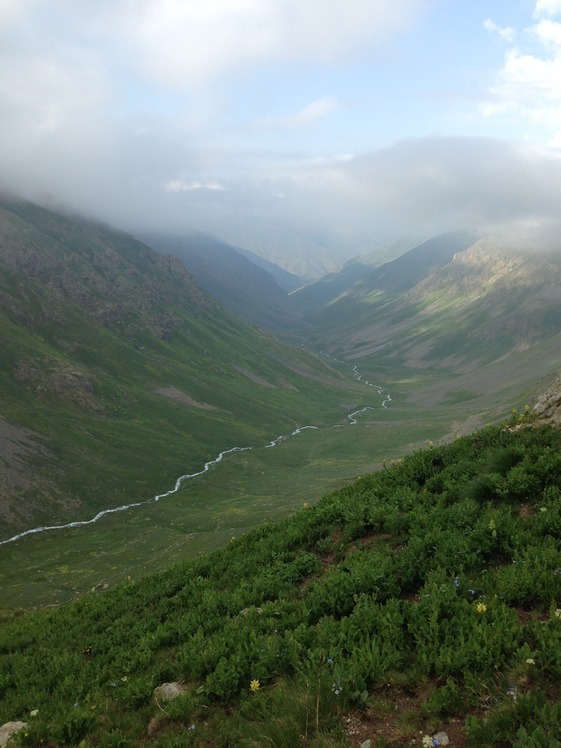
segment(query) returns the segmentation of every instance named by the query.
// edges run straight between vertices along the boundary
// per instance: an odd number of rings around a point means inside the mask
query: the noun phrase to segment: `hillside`
[[[348,261],[337,271],[331,272],[313,282],[296,290],[291,296],[291,300],[297,309],[309,313],[317,310],[333,301],[340,295],[348,291],[356,283],[367,279],[375,269],[394,260],[419,246],[419,242],[413,239],[397,241],[382,245],[371,251],[360,255]]]
[[[484,237],[474,242],[470,237],[444,235],[421,245],[395,260],[380,267],[316,311],[306,314],[309,345],[357,363],[361,370],[375,365],[380,372],[400,372],[402,376],[423,386],[426,400],[436,407],[463,400],[467,403],[485,393],[501,398],[524,390],[557,367],[559,339],[561,332],[561,253],[515,248],[496,237]]]
[[[4,199],[0,207],[0,330],[3,354],[0,366],[0,454],[2,461],[0,523],[2,537],[36,525],[89,518],[99,511],[155,495],[181,475],[193,471],[227,447],[288,432],[310,419],[319,424],[336,420],[355,385],[326,363],[299,349],[288,348],[225,312],[214,300],[197,286],[178,258],[161,255],[125,233],[75,217],[62,216],[22,201]]]
[[[268,524],[232,542],[223,550],[105,593],[96,592],[74,604],[36,614],[6,614],[0,630],[0,722],[24,720],[19,745],[142,746],[361,746],[438,745],[519,747],[557,746],[561,727],[559,700],[561,568],[561,432],[533,422],[528,410],[507,424],[485,429],[446,445],[420,450],[276,524]],[[171,686],[155,692],[164,683],[174,683],[178,699],[167,701]]]
[[[181,259],[198,285],[219,302],[231,313],[249,323],[261,326],[277,333],[285,333],[297,323],[297,315],[291,305],[287,292],[280,287],[269,271],[259,266],[245,254],[226,244],[203,234],[194,234],[182,237],[157,234],[146,234],[141,237],[144,242],[161,253],[175,256]],[[282,275],[282,269],[277,267],[277,275]],[[274,264],[268,263],[271,269]]]

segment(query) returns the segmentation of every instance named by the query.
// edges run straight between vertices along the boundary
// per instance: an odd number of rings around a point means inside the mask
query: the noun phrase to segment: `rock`
[[[159,701],[171,701],[183,694],[188,689],[184,684],[177,682],[172,682],[170,683],[165,683],[159,686],[154,689],[154,697]]]
[[[558,427],[561,423],[561,378],[557,378],[549,387],[546,391],[537,397],[533,406],[533,410],[540,420]]]
[[[246,617],[251,613],[255,612],[259,615],[263,615],[263,609],[260,607],[250,606],[252,607],[248,607],[241,610],[239,615],[244,615],[242,616]]]
[[[11,740],[11,738],[15,735],[21,730],[28,727],[27,723],[20,721],[12,721],[6,723],[0,727],[0,748],[3,748],[8,745]]]
[[[371,748],[371,743],[370,739],[368,739],[362,743],[361,744],[360,748]]]

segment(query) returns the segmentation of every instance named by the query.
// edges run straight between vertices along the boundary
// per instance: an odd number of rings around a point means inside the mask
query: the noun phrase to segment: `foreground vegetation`
[[[561,732],[560,681],[561,669],[561,432],[546,426],[520,428],[497,425],[444,446],[420,450],[276,524],[268,524],[231,542],[222,550],[170,570],[63,607],[32,614],[6,613],[0,631],[0,722],[22,719],[29,724],[16,738],[20,745],[143,746],[356,746],[368,738],[377,746],[437,744],[431,736],[445,730],[454,746],[557,746]],[[173,680],[184,684],[184,694],[170,703],[154,696],[154,687]]]

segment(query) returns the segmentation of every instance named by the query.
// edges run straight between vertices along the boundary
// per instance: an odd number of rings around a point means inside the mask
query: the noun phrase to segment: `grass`
[[[558,700],[561,582],[559,574],[561,527],[561,431],[535,426],[516,431],[497,425],[445,445],[417,450],[398,463],[367,476],[278,522],[269,521],[217,551],[157,574],[84,597],[74,603],[33,614],[5,615],[0,625],[0,721],[26,718],[30,727],[17,738],[20,745],[239,746],[268,745],[351,746],[368,738],[382,746],[421,745],[421,738],[445,730],[454,745],[554,746],[561,724]],[[156,702],[152,691],[159,683],[183,680],[186,693],[175,702]],[[464,490],[483,474],[488,480],[485,494]],[[71,575],[72,559],[59,573]]]
[[[231,454],[203,475],[186,482],[179,492],[160,501],[104,517],[93,525],[32,535],[0,547],[0,605],[11,607],[34,607],[65,602],[133,578],[166,568],[172,563],[196,557],[228,543],[231,538],[269,521],[276,521],[307,504],[311,505],[325,494],[378,467],[385,461],[402,456],[416,444],[437,439],[449,430],[451,413],[445,421],[440,413],[432,419],[412,417],[411,410],[395,400],[387,410],[379,407],[380,399],[376,393],[372,400],[379,408],[360,414],[358,423],[352,427],[342,411],[338,427],[325,426],[316,430],[305,430],[272,448],[265,448],[265,441],[257,442],[252,450]],[[151,488],[119,495],[119,502],[141,501],[173,487],[174,479]],[[100,507],[115,503],[115,497],[103,496],[99,502]],[[115,442],[109,441],[109,449],[115,449]],[[192,472],[202,469],[200,463]]]

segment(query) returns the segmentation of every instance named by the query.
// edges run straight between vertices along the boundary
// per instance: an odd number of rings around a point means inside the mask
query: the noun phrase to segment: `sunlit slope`
[[[314,423],[331,422],[342,414],[340,402],[348,402],[353,385],[319,359],[299,349],[290,349],[229,315],[197,286],[178,259],[162,256],[123,233],[79,219],[67,218],[23,202],[4,201],[0,215],[0,332],[2,343],[0,370],[0,454],[3,461],[1,519],[4,536],[33,524],[73,519],[107,507],[156,493],[179,475],[198,467],[222,449],[287,431],[312,419]]]
[[[379,269],[320,310],[313,318],[312,342],[358,360],[375,358],[380,366],[399,367],[403,370],[429,370],[461,375],[486,366],[502,365],[507,369],[515,365],[521,354],[535,351],[537,358],[533,374],[537,378],[541,373],[542,358],[550,360],[548,349],[557,346],[557,337],[561,331],[561,253],[514,249],[490,237],[479,240],[464,249],[450,243],[450,252],[446,252],[446,237],[442,237],[442,251],[431,263],[425,254],[427,243]]]

